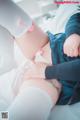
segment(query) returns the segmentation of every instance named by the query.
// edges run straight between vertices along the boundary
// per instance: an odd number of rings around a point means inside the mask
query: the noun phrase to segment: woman
[[[14,99],[14,103],[8,108],[10,120],[18,120],[22,119],[26,120],[27,119],[31,120],[36,119],[45,120],[47,119],[52,108],[56,103],[57,102],[61,87],[61,85],[60,84],[56,82],[56,84],[54,83],[55,84],[50,83],[42,78],[33,79],[33,78],[23,82],[21,86],[17,95]],[[26,15],[24,11],[23,11],[15,4],[10,0],[1,0],[0,3],[0,24],[5,28],[11,33],[14,38],[15,36],[16,41],[22,49],[22,50],[26,57],[34,61],[34,59],[36,52],[48,42],[48,38],[46,34],[39,28],[37,26],[31,19],[28,15]],[[36,39],[34,38],[38,38],[38,40]],[[35,40],[35,45],[34,43]],[[38,108],[38,112],[37,110]],[[41,37],[38,37],[39,36]]]
[[[18,43],[21,48],[23,52],[26,57],[33,60],[34,62],[34,58],[37,51],[46,45],[47,42],[48,44],[48,35],[42,32],[40,28],[37,27],[35,23],[31,20],[29,16],[25,14],[22,10],[11,1],[10,0],[4,1],[6,0],[1,0],[0,7],[1,16],[0,23],[3,27],[7,27],[5,28],[9,30],[9,31],[15,38],[17,43]],[[45,78],[45,74],[44,73],[45,69],[46,69],[46,73],[48,73],[47,70],[49,70],[51,70],[48,72],[54,73],[51,71],[54,71],[52,66],[46,68],[46,65],[40,65],[43,67],[39,67],[41,68],[41,72],[38,72],[39,74],[34,74],[31,76],[29,76],[29,78],[30,80],[26,82],[25,84],[23,83],[23,87],[24,89],[24,85],[29,85],[28,86],[26,89],[20,90],[23,91],[18,94],[19,95],[15,100],[13,104],[9,109],[11,120],[15,117],[15,120],[17,119],[22,120],[24,117],[24,120],[28,117],[32,120],[31,116],[25,113],[25,115],[22,111],[25,109],[21,109],[22,107],[21,103],[24,102],[22,99],[24,95],[29,98],[29,91],[27,94],[23,94],[27,92],[29,87],[31,88],[29,90],[33,92],[32,86],[35,90],[36,89],[34,86],[39,87],[41,92],[39,93],[39,90],[37,89],[37,93],[38,91],[37,95],[35,91],[34,89],[34,94],[35,92],[37,98],[38,93],[42,96],[44,96],[45,101],[50,99],[46,99],[45,95],[43,95],[43,94],[45,90],[47,94],[48,92],[49,97],[47,98],[51,98],[52,101],[53,99],[53,104],[50,103],[52,102],[46,102],[49,104],[43,104],[42,108],[43,107],[47,105],[50,105],[46,107],[48,109],[44,108],[44,115],[40,114],[39,113],[39,117],[41,116],[43,117],[39,119],[41,120],[45,120],[48,116],[46,117],[46,113],[48,113],[47,116],[49,113],[49,112],[54,104],[57,100],[58,98],[59,92],[60,91],[56,92],[57,98],[56,96],[56,101],[54,98],[53,89],[57,87],[50,86],[53,85],[47,82],[48,81],[42,80]],[[11,21],[11,19],[6,22],[5,19],[7,18],[11,18],[7,15],[10,15],[12,19]],[[36,77],[36,75],[40,75],[37,77],[39,80],[39,82],[37,82],[36,78],[35,80],[34,80]],[[34,113],[34,119],[37,117]],[[7,14],[5,16],[5,12],[6,10]],[[31,107],[33,105],[33,101],[32,103]],[[33,112],[33,108],[32,110],[31,114]],[[43,87],[43,83],[45,83],[44,85]],[[41,96],[42,102],[43,100]],[[41,111],[43,108],[40,109],[40,110]],[[13,11],[16,10],[16,12]],[[37,72],[38,70],[40,71],[38,68]],[[57,89],[54,90],[57,91]],[[24,99],[27,100],[27,99],[28,98]],[[4,16],[4,21],[3,19]],[[32,79],[33,77],[33,80],[31,80]],[[31,96],[32,98],[32,93]],[[28,111],[29,113],[29,108]],[[20,112],[20,117],[19,115]],[[38,37],[38,41],[37,39]],[[55,66],[54,68],[55,70]],[[43,75],[42,73],[43,71]],[[48,108],[49,106],[49,110]],[[29,22],[26,22],[27,21]],[[47,74],[46,75],[47,77]],[[55,86],[55,83],[54,84]],[[26,107],[27,109],[27,106]],[[22,115],[21,113],[22,112]]]
[[[15,4],[10,0],[5,0],[7,1],[3,0],[3,1],[1,0],[0,3],[1,6],[0,7],[1,16],[0,17],[0,24],[3,26],[15,37],[16,41],[20,47],[23,52],[23,53],[26,57],[27,58],[31,59],[33,60],[37,51],[39,50],[48,43],[49,39],[48,40],[48,35],[41,30],[32,20],[27,14],[23,11]],[[72,41],[73,38],[76,45],[76,46],[77,47],[73,46],[68,47],[70,48],[74,47],[72,48],[78,49],[80,43],[79,38],[80,33],[79,28],[79,22],[80,14],[79,7],[77,4],[76,11],[76,12],[74,13],[74,10],[73,12],[73,16],[70,20],[70,22],[73,18],[73,23],[75,23],[70,25],[72,26],[66,25],[70,27],[65,28],[67,29],[69,29],[65,31],[67,32],[67,37],[66,41]],[[67,54],[68,48],[67,50],[68,46],[68,45],[64,45],[64,49],[64,53],[68,55],[68,56],[72,56],[71,55],[71,52],[70,55],[68,54]],[[78,77],[75,79],[79,79],[79,75],[80,74],[76,73]],[[6,23],[6,18],[12,18],[13,19],[8,19]],[[73,54],[73,56],[77,56],[78,54],[78,53],[76,54],[75,52],[76,55]],[[78,64],[75,64],[76,62],[75,60],[74,63],[76,66]],[[70,78],[74,79],[75,76]],[[5,16],[5,10],[7,14]],[[67,48],[65,48],[65,46],[67,46]],[[69,70],[72,69],[71,67]],[[76,13],[78,13],[76,14],[78,15],[74,14]],[[68,30],[70,31],[69,33]],[[38,41],[37,39],[38,37]],[[75,40],[76,38],[76,42]],[[80,68],[79,66],[78,68]],[[68,75],[67,77],[69,77]],[[9,16],[10,14],[10,17]],[[76,34],[78,35],[75,35]],[[55,70],[55,67],[54,68]]]

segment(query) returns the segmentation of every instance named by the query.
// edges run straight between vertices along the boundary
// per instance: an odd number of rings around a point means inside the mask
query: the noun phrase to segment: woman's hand
[[[66,40],[63,47],[63,50],[66,55],[72,57],[77,57],[79,54],[79,50],[78,50],[80,46],[80,36],[76,34],[73,34],[69,36]]]

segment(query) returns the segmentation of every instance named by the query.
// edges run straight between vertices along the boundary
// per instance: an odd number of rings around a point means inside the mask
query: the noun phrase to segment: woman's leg
[[[41,50],[37,52],[35,61],[38,62],[43,62],[49,64],[49,65],[52,64],[51,55],[50,43],[48,42]]]
[[[53,102],[53,104],[56,104],[57,101],[60,93],[61,88],[61,84],[56,80],[54,80],[50,82],[46,81],[48,80],[41,79],[37,78],[39,79],[35,79],[25,80],[23,84],[22,86],[21,84],[20,90],[24,90],[23,89],[30,86],[30,87],[34,87],[32,86],[37,87],[41,89],[47,93],[50,97]],[[54,81],[54,82],[53,83],[53,81]],[[57,83],[58,83],[58,84],[57,85]],[[54,95],[54,93],[55,93],[55,94]]]
[[[37,80],[35,80],[31,79],[33,80],[28,80],[23,83],[17,96],[14,101],[14,102],[10,107],[8,110],[9,112],[10,120],[47,120],[49,115],[52,108],[55,104],[57,100],[59,95],[59,91],[56,88],[46,81],[41,79]]]
[[[0,24],[4,27],[15,37],[16,41],[20,47],[23,53],[26,57],[31,59],[35,56],[36,52],[48,42],[48,38],[46,34],[46,33],[43,32],[33,21],[29,16],[27,13],[26,13],[18,6],[13,2],[10,0],[0,0]]]
[[[35,55],[37,52],[39,50],[48,43],[48,38],[47,34],[42,31],[34,22],[33,25],[33,31],[29,32],[27,32],[21,36],[22,37],[16,38],[17,45],[18,44],[26,58],[32,59],[36,56]]]

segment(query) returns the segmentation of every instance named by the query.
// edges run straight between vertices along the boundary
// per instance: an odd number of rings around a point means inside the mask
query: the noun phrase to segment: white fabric
[[[18,37],[19,37],[23,34],[31,27],[32,23],[32,21],[30,17],[21,9],[14,3],[10,0],[0,0],[0,25],[1,25],[7,29],[13,36]]]
[[[0,27],[0,75],[4,73],[9,71],[15,67],[16,61],[15,63],[14,52],[14,40],[13,40],[11,35],[6,29],[1,26]]]
[[[73,105],[72,106],[69,106],[69,105],[64,105],[64,106],[55,106],[50,115],[50,117],[49,120],[80,120],[80,103],[78,107],[76,103],[75,106]],[[76,113],[74,111],[76,107]],[[79,108],[78,110],[77,107]],[[74,107],[73,106],[74,106]],[[77,113],[77,114],[76,114]]]
[[[12,84],[12,88],[13,92],[18,93],[20,88],[22,85],[24,81],[23,80],[24,73],[28,71],[27,70],[32,68],[33,66],[32,67],[32,62],[29,60],[24,61],[16,70],[16,73]]]
[[[30,87],[26,88],[26,85],[25,87],[18,95],[15,99],[13,103],[9,108],[8,110],[9,112],[9,119],[12,120],[47,120],[51,111],[52,107],[53,106],[52,101],[50,97],[47,93],[40,89],[35,87]]]
[[[61,5],[56,13],[55,20],[54,18],[53,32],[56,33],[60,33],[65,31],[65,27],[67,22],[72,15],[79,12],[78,9],[78,5],[76,4],[70,4],[66,5],[68,4],[64,4],[62,5]]]
[[[6,74],[0,75],[0,111],[5,111],[11,104],[13,100],[13,92],[12,85],[15,77],[16,71],[15,69],[14,69],[10,71],[5,73]]]
[[[60,5],[60,6],[56,12],[55,17],[52,19],[41,25],[41,28],[42,26],[43,30],[48,31],[48,30],[55,34],[60,33],[65,31],[65,28],[66,24],[70,17],[71,16],[76,13],[80,12],[79,10],[78,12],[78,4],[62,4],[64,5]]]

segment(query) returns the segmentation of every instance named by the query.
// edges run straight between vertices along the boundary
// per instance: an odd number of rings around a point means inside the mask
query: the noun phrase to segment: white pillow
[[[6,72],[7,72],[13,68],[14,68],[15,64],[14,53],[14,41],[12,40],[12,36],[11,35],[6,29],[1,26],[0,27],[0,75]]]

